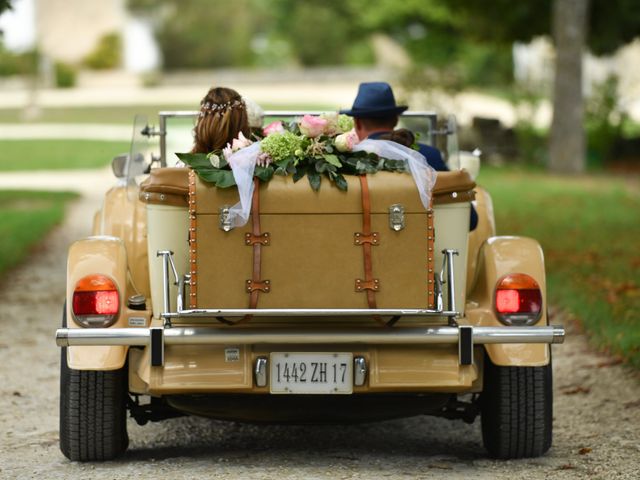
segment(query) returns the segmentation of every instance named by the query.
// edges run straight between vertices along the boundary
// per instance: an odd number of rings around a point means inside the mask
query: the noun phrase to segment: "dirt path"
[[[461,479],[469,477],[499,479],[640,478],[640,382],[623,366],[593,352],[587,346],[584,335],[574,329],[570,321],[565,321],[569,335],[565,345],[554,346],[555,396],[554,446],[544,458],[502,462],[484,459],[478,420],[473,425],[426,417],[355,426],[314,427],[250,426],[192,418],[181,418],[141,427],[129,421],[130,449],[121,460],[100,464],[74,464],[64,458],[58,448],[58,374],[60,354],[52,335],[59,324],[64,292],[66,250],[70,242],[86,234],[93,210],[99,205],[99,195],[85,197],[70,208],[66,223],[51,234],[27,264],[5,277],[0,288],[0,379],[0,478],[78,478],[107,479],[156,478],[188,479],[195,478],[436,478]]]

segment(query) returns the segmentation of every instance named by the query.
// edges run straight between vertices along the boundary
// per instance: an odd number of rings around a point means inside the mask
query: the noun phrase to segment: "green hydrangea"
[[[354,123],[353,118],[343,114],[341,114],[338,118],[338,126],[342,133],[347,132],[353,129],[354,127]]]
[[[302,149],[302,138],[291,132],[286,131],[282,133],[275,133],[268,136],[261,141],[261,147],[262,151],[267,153],[273,160],[275,162],[294,156],[296,151]]]

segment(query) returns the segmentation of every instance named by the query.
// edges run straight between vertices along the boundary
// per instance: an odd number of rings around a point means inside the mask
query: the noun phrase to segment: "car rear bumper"
[[[470,364],[473,360],[473,346],[485,344],[541,344],[563,343],[565,334],[564,328],[560,326],[505,327],[439,326],[416,328],[303,329],[280,328],[186,327],[118,328],[64,328],[56,330],[56,342],[59,347],[76,346],[147,346],[151,348],[151,361],[153,366],[164,365],[164,345],[245,345],[264,344],[319,345],[323,344],[340,345],[351,344],[398,345],[458,344],[460,364]]]

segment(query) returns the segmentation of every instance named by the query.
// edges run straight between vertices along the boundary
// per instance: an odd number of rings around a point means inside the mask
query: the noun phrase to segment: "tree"
[[[261,7],[258,1],[250,0],[192,0],[188,2],[177,0],[129,0],[129,6],[135,12],[153,17],[154,32],[163,56],[164,68],[170,70],[250,65],[252,58],[251,41],[255,31],[259,30]]]
[[[554,85],[553,116],[550,135],[550,170],[563,173],[582,173],[585,167],[584,103],[582,89],[582,64],[586,33],[588,0],[555,0],[553,8],[553,33],[556,50],[556,69]]]
[[[420,25],[427,33],[413,50],[427,51],[434,39],[438,40],[437,32],[446,33],[451,40],[463,38],[474,42],[497,46],[511,45],[514,41],[527,41],[538,35],[550,35],[554,26],[558,64],[556,73],[550,169],[561,171],[582,171],[584,167],[584,139],[581,65],[582,53],[587,46],[596,54],[609,54],[640,35],[640,2],[633,0],[543,0],[536,1],[486,0],[406,0],[400,4],[391,0],[350,0],[365,5],[369,12],[363,16],[370,28],[383,28],[390,32],[404,32],[412,25]]]

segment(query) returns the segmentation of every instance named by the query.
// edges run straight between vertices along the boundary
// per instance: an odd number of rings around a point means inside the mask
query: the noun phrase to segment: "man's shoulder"
[[[439,171],[444,171],[449,170],[444,162],[440,151],[436,148],[432,146],[422,143],[418,143],[419,152],[426,158],[428,163],[435,169]]]
[[[426,156],[425,154],[433,155],[437,156],[441,159],[441,154],[439,150],[436,148],[426,144],[422,143],[417,144],[421,153]]]

